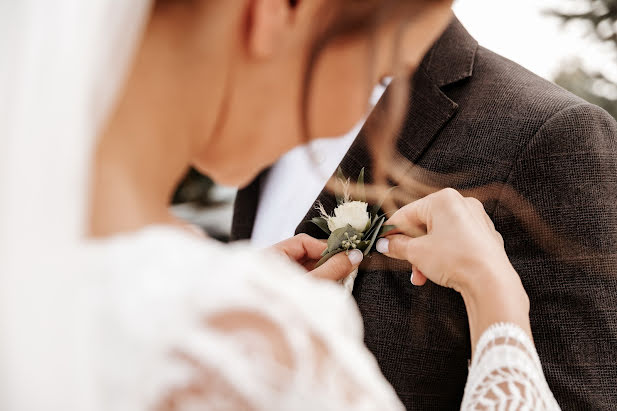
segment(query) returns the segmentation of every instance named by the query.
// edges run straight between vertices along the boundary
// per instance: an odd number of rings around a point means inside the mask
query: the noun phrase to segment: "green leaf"
[[[323,264],[332,257],[337,254],[346,250],[340,248],[331,251],[324,255],[317,263],[315,267],[316,268],[317,268]]]
[[[340,167],[339,166],[337,170],[336,181],[336,185],[337,191],[335,194],[336,200],[338,205],[342,204],[344,201],[344,195],[343,193],[344,183],[346,179]]]
[[[380,220],[378,219],[376,219],[369,229],[365,231],[364,235],[366,238],[370,238],[375,230],[377,222]]]
[[[377,224],[381,218],[385,218],[385,215],[376,215],[372,220],[372,222],[370,226],[366,231],[365,229],[365,237],[369,237],[372,235],[376,228]]]
[[[370,244],[370,241],[363,240],[357,245],[357,249],[358,249],[363,252],[365,251]]]
[[[371,228],[373,223],[373,219],[371,218],[369,218],[369,220],[366,225],[363,231],[363,233],[366,233]]]
[[[341,180],[342,181],[346,181],[346,178],[343,172],[341,167],[339,166],[337,169],[337,179]]]
[[[328,252],[332,251],[341,247],[343,242],[346,238],[345,233],[349,233],[348,229],[354,230],[350,225],[345,226],[347,227],[340,228],[332,232],[330,236],[327,241],[328,247]]]
[[[356,182],[359,194],[357,200],[359,201],[366,202],[366,194],[364,185],[365,175],[365,170],[366,169],[362,168],[358,177],[357,182]]]
[[[346,227],[340,228],[334,231],[330,236],[327,241],[328,245],[327,251],[329,252],[339,248],[347,249],[343,246],[343,242],[354,236],[357,236],[356,240],[362,240],[363,234],[354,229],[351,225],[346,225]]]
[[[371,214],[377,215],[381,209],[383,205],[383,204],[389,195],[393,190],[397,188],[396,186],[389,188],[384,196],[379,202],[374,205],[373,206],[371,210]]]
[[[379,232],[382,226],[385,221],[385,215],[378,220],[378,221],[374,231],[372,235],[370,238],[368,247],[364,250],[364,255],[368,255],[375,242],[378,237]]]
[[[316,225],[323,231],[328,235],[332,234],[328,227],[328,224],[326,219],[322,217],[316,217],[311,220],[315,225]]]

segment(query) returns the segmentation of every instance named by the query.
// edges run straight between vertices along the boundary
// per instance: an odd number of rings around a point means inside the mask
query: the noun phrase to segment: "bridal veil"
[[[80,409],[87,395],[88,383],[81,378],[80,367],[84,366],[78,346],[67,346],[67,333],[74,329],[70,322],[82,320],[73,309],[82,278],[79,268],[82,236],[85,226],[90,154],[100,125],[105,118],[124,75],[150,8],[150,0],[20,0],[0,2],[0,327],[0,409],[40,410],[49,408],[50,404],[64,405],[63,409]]]

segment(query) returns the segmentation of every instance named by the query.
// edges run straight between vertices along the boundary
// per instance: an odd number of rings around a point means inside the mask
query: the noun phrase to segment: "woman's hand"
[[[385,224],[394,225],[398,228],[385,238],[378,241],[376,249],[390,257],[409,261],[413,266],[412,284],[423,285],[427,278],[438,284],[461,292],[474,286],[477,281],[496,272],[514,272],[505,252],[503,240],[486,213],[482,204],[476,198],[465,198],[454,189],[445,189],[408,205],[397,211]]]
[[[292,260],[303,266],[314,277],[327,279],[335,281],[341,280],[349,275],[352,271],[358,267],[363,258],[363,253],[358,250],[353,250],[348,253],[339,253],[317,268],[314,267],[320,259],[323,252],[327,247],[326,242],[311,237],[305,234],[300,234],[281,242],[273,246],[273,249],[285,255]]]
[[[473,347],[486,328],[497,322],[513,322],[531,334],[529,319],[529,301],[518,275],[512,266],[505,251],[503,239],[486,213],[483,206],[477,199],[464,197],[454,189],[445,189],[408,205],[397,211],[386,223],[394,225],[398,228],[377,243],[377,250],[390,257],[409,261],[413,267],[412,284],[423,285],[428,279],[437,284],[454,289],[462,294],[468,313]]]

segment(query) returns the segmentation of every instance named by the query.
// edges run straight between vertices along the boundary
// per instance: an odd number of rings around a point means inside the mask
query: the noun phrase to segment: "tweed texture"
[[[481,199],[505,240],[506,250],[529,295],[533,333],[548,382],[563,410],[617,410],[617,123],[607,113],[478,45],[456,19],[427,55],[414,78],[409,107],[397,146],[399,152],[410,162],[444,176],[440,184],[492,193]],[[471,353],[466,311],[459,293],[430,284],[418,289],[409,283],[410,265],[373,254],[363,262],[353,292],[364,319],[366,345],[375,355],[383,372],[409,410],[454,410],[460,407]],[[233,231],[235,238],[250,238],[258,196],[259,179],[238,195]],[[355,175],[372,161],[362,132],[340,165],[346,175]],[[333,196],[325,190],[319,198],[329,212],[336,206]],[[303,221],[297,231],[322,236],[318,229]],[[451,173],[464,173],[464,180],[448,180]],[[315,215],[315,210],[308,210],[307,219]]]

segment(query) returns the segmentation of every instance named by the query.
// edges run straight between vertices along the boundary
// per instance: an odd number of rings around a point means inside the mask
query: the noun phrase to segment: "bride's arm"
[[[515,325],[524,332],[532,340],[532,335],[529,316],[529,299],[515,270],[509,263],[501,265],[493,264],[484,268],[478,267],[477,276],[482,281],[473,281],[462,286],[460,292],[464,301],[468,317],[470,332],[472,353],[475,353],[477,344],[484,332],[495,323],[509,323]],[[484,269],[484,274],[479,272]]]
[[[561,410],[548,385],[544,376],[541,363],[533,343],[528,334],[515,324],[509,323],[493,323],[482,335],[477,343],[469,373],[461,410],[465,411],[478,410],[518,410],[523,409],[543,411],[553,411]]]
[[[532,340],[529,318],[529,300],[520,282],[512,281],[516,276],[515,271],[509,272],[506,267],[502,272],[494,271],[498,278],[488,273],[483,277],[487,279],[461,291],[468,314],[473,355],[461,410],[465,410],[492,409],[513,410],[525,409],[536,410],[559,410],[559,407],[545,379],[541,363]]]
[[[401,406],[394,392],[382,376],[373,358],[363,345],[360,335],[348,335],[342,326],[339,332],[329,332],[315,327],[286,295],[256,287],[255,305],[250,302],[205,315],[202,323],[203,343],[200,347],[179,343],[173,350],[171,361],[187,370],[187,378],[183,383],[172,386],[157,399],[156,409],[162,411],[189,409],[194,405],[201,409],[266,410],[286,409],[303,410],[327,409],[364,410],[372,409],[399,410]],[[306,293],[317,299],[328,297],[307,286]],[[259,308],[263,304],[276,304],[280,314]],[[346,310],[350,321],[356,321],[357,314]]]
[[[478,200],[464,197],[452,189],[447,189],[428,196],[397,211],[387,223],[397,225],[397,232],[377,243],[377,249],[390,257],[407,260],[413,264],[412,283],[422,286],[428,279],[440,285],[454,289],[461,293],[468,313],[473,357],[463,403],[462,410],[491,409],[516,410],[520,409],[551,410],[559,408],[547,384],[533,343],[529,318],[529,300],[518,275],[510,263],[504,249],[503,240]]]

